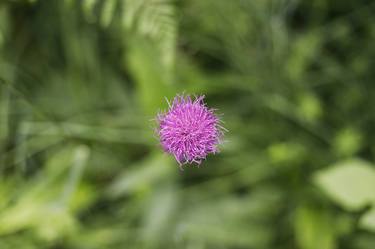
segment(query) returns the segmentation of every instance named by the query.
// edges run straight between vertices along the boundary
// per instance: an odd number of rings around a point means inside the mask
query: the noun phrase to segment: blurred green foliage
[[[374,61],[375,55],[375,5],[373,1],[307,0],[66,0],[2,0],[0,4],[0,249],[27,249],[176,248],[199,249],[207,248],[304,249],[375,249],[375,109]],[[173,158],[163,153],[154,134],[156,113],[167,106],[165,99],[181,92],[206,95],[209,106],[219,109],[228,131],[220,154],[210,157],[199,167],[190,166],[181,171]]]

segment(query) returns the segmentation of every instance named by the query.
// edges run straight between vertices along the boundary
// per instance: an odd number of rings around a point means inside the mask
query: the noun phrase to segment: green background
[[[104,248],[251,249],[375,249],[375,86],[375,5],[373,1],[347,0],[175,0],[32,0],[1,0],[0,5],[0,249],[100,249]],[[178,93],[205,95],[208,106],[217,109],[227,129],[220,153],[207,158],[200,167],[186,166],[182,172],[173,158],[163,153],[154,134],[156,114],[167,107],[165,97],[170,99]]]

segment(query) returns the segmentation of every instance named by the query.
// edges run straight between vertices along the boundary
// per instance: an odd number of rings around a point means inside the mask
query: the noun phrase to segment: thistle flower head
[[[194,163],[200,164],[203,159],[205,159],[208,154],[217,152],[219,143],[223,133],[223,128],[220,124],[219,118],[214,114],[214,110],[207,107],[204,102],[204,96],[195,97],[194,101],[190,96],[179,95],[175,97],[171,105],[168,101],[169,108],[166,112],[158,114],[157,118],[158,124],[157,132],[160,139],[161,145],[165,152],[173,154],[179,164]]]

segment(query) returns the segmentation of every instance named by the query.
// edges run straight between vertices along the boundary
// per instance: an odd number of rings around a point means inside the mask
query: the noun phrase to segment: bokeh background
[[[0,249],[122,249],[126,248],[247,249],[375,249],[375,66],[375,1],[341,0],[113,0],[1,0],[0,5]],[[172,157],[162,152],[154,133],[156,114],[167,107],[165,99],[183,92],[187,94],[205,94],[208,106],[218,109],[228,131],[220,154],[208,157],[200,167],[188,166],[182,172]]]

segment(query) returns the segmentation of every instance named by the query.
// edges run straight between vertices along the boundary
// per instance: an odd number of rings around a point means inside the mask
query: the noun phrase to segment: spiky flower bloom
[[[171,105],[168,101],[169,108],[167,112],[161,113],[157,116],[158,125],[157,132],[159,136],[161,145],[165,152],[173,154],[179,164],[194,163],[200,164],[203,159],[205,159],[208,154],[217,152],[219,143],[223,133],[223,128],[220,124],[219,118],[214,114],[214,110],[207,107],[204,102],[204,96],[196,97],[194,100],[189,96],[180,95],[175,97]]]

